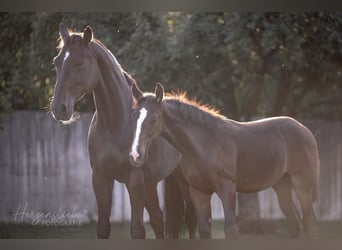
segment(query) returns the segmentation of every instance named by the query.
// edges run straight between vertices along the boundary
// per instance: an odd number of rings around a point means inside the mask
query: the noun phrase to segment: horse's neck
[[[194,142],[193,137],[191,132],[194,130],[194,127],[190,127],[184,120],[180,115],[176,108],[166,103],[164,106],[164,129],[162,134],[180,153],[185,154],[190,153],[187,151],[197,151],[199,146]]]
[[[127,126],[129,119],[129,112],[132,102],[131,91],[120,66],[114,58],[107,51],[99,51],[97,54],[97,58],[101,74],[101,80],[93,92],[95,105],[97,113],[97,122],[102,125],[103,129],[106,129],[110,131],[115,131],[119,132]]]

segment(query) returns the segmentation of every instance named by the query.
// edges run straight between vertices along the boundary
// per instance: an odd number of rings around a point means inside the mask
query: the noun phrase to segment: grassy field
[[[61,227],[49,226],[45,226],[14,224],[0,224],[0,238],[21,238],[44,239],[64,238],[67,239],[71,238],[80,239],[90,239],[96,237],[96,223],[91,223],[89,224],[85,224],[78,226],[65,226]],[[284,220],[277,220],[270,223],[272,230],[267,230],[270,231],[262,234],[242,234],[240,239],[287,239],[288,235],[286,223]],[[321,239],[342,239],[342,221],[336,221],[330,222],[320,221],[318,223],[319,235]],[[113,223],[112,225],[111,238],[114,239],[129,239],[129,223]],[[223,221],[214,221],[212,228],[213,238],[220,239],[224,238],[223,227]],[[146,224],[146,235],[148,239],[154,239],[154,234],[149,224]],[[183,238],[187,238],[186,234]]]

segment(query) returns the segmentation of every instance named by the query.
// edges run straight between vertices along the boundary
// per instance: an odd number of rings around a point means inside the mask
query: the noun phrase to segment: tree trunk
[[[287,100],[288,97],[290,92],[291,83],[290,78],[291,80],[291,76],[289,74],[288,70],[285,66],[282,68],[281,75],[281,79],[278,85],[275,95],[276,96],[272,107],[270,111],[269,116],[277,116],[282,115],[282,109]],[[289,115],[288,113],[285,115]]]

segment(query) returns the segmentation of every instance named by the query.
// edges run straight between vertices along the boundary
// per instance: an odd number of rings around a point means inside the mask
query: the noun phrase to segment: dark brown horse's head
[[[71,33],[65,25],[61,24],[59,32],[62,45],[58,55],[53,60],[56,69],[57,77],[54,93],[50,107],[54,118],[65,122],[68,121],[73,120],[74,108],[75,103],[86,93],[91,91],[94,89],[100,78],[100,71],[96,60],[90,49],[93,37],[92,29],[88,26],[85,29],[83,33]]]
[[[129,156],[131,164],[138,167],[144,163],[147,152],[150,145],[162,132],[164,123],[163,118],[163,109],[162,102],[164,95],[164,90],[163,86],[157,83],[154,94],[143,94],[139,89],[136,84],[132,84],[132,91],[133,95],[136,100],[136,103],[132,117],[134,126],[134,135]]]

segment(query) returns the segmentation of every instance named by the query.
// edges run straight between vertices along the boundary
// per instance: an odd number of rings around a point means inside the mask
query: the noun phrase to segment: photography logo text
[[[52,212],[45,212],[30,210],[27,202],[23,207],[19,205],[15,213],[13,214],[15,222],[20,223],[28,223],[32,225],[51,226],[81,226],[82,217],[85,216],[85,212],[78,211],[77,207],[75,207],[71,210],[66,210],[61,207],[57,210]]]

